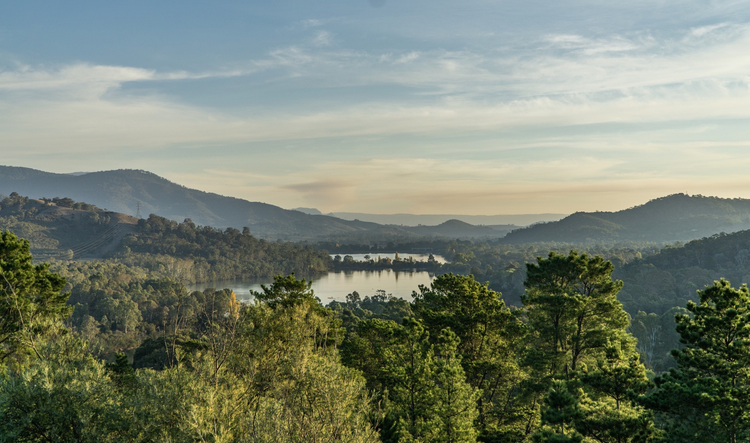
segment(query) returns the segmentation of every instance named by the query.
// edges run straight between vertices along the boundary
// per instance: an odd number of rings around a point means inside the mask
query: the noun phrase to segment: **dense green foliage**
[[[676,367],[656,379],[657,390],[645,398],[644,403],[659,412],[659,416],[668,432],[670,442],[739,442],[750,441],[750,418],[747,409],[750,402],[750,297],[746,286],[734,290],[726,280],[722,280],[700,292],[700,303],[689,302],[687,308],[690,315],[677,315],[677,326],[684,348],[672,351],[672,355],[676,362]]]
[[[573,252],[566,256],[551,253],[547,259],[539,259],[537,264],[528,264],[527,292],[524,298],[524,308],[529,329],[528,346],[525,351],[525,362],[530,370],[529,389],[546,396],[543,402],[541,420],[542,427],[534,437],[538,441],[586,441],[593,440],[601,442],[647,442],[653,439],[654,429],[648,413],[633,401],[633,394],[644,393],[648,386],[645,370],[635,349],[635,342],[627,330],[628,318],[616,296],[622,285],[621,281],[612,280],[613,264],[598,257],[590,257]]]
[[[750,280],[750,231],[743,231],[730,234],[722,233],[674,247],[665,248],[657,254],[635,261],[623,267],[619,275],[628,283],[624,289],[622,299],[625,305],[648,312],[663,313],[675,306],[684,306],[688,300],[697,301],[696,291],[722,278],[726,279],[736,284]]]
[[[458,350],[466,375],[467,382],[480,393],[477,404],[478,428],[483,435],[521,434],[519,419],[524,418],[525,410],[515,410],[512,405],[513,390],[517,388],[523,377],[523,372],[517,361],[509,356],[517,355],[523,344],[519,341],[525,334],[524,326],[503,303],[500,294],[477,282],[472,277],[446,274],[436,278],[429,288],[422,286],[415,295],[413,305],[415,315],[432,331],[452,330],[459,340]]]
[[[199,282],[264,277],[282,274],[296,273],[300,275],[311,276],[327,270],[330,262],[328,254],[306,246],[283,242],[270,242],[253,237],[247,227],[241,231],[231,228],[222,230],[206,226],[197,226],[189,220],[179,223],[152,215],[148,219],[140,220],[135,235],[124,237],[122,248],[117,256],[119,260],[125,263],[153,270],[167,271],[177,280],[187,282]]]
[[[618,297],[624,283],[615,278],[616,265],[602,256],[573,252],[529,260],[525,257],[543,247],[514,248],[503,245],[452,243],[456,267],[482,260],[515,261],[518,266],[485,271],[522,275],[524,291],[516,308],[507,307],[503,295],[469,275],[447,273],[415,291],[411,302],[378,292],[365,298],[354,292],[344,301],[322,306],[308,282],[289,274],[253,293],[253,303],[241,303],[231,290],[188,291],[182,284],[196,268],[179,265],[180,260],[220,269],[225,256],[274,268],[285,264],[302,247],[259,241],[246,233],[214,230],[155,218],[142,222],[131,248],[119,261],[58,262],[53,266],[32,264],[29,243],[5,231],[0,239],[0,268],[4,284],[2,375],[0,379],[0,440],[36,442],[46,441],[381,442],[627,442],[750,441],[750,422],[744,409],[750,400],[746,368],[750,367],[750,297],[746,287],[735,289],[723,280],[700,292],[700,302],[662,312],[628,315]],[[626,268],[659,262],[664,255],[695,247],[690,245],[643,259],[633,248],[604,248]],[[646,367],[660,372],[672,366],[650,383]],[[152,266],[144,257],[161,257],[163,266]]]
[[[260,240],[250,235],[247,227],[240,231],[230,228],[224,230],[196,225],[189,220],[179,223],[152,215],[147,219],[138,219],[121,214],[104,211],[91,205],[64,198],[34,200],[14,194],[0,201],[0,229],[9,229],[29,240],[31,249],[37,257],[62,261],[83,258],[108,258],[110,262],[121,263],[147,271],[152,276],[162,277],[186,283],[261,277],[270,278],[276,275],[293,273],[306,276],[312,276],[328,270],[331,262],[328,255],[311,247],[289,243]]]
[[[486,281],[492,289],[502,293],[507,304],[518,307],[522,305],[521,298],[525,291],[524,283],[526,279],[526,263],[534,263],[539,256],[547,256],[550,251],[565,253],[573,249],[593,255],[598,255],[614,264],[616,270],[621,268],[626,264],[658,252],[659,245],[645,242],[601,243],[582,245],[567,243],[540,243],[517,245],[494,242],[482,242],[454,241],[443,244],[443,250],[437,251],[451,261],[441,267],[441,272],[450,272],[473,275],[479,281]]]
[[[18,237],[9,231],[5,231],[0,234],[0,365],[11,356],[20,361],[25,353],[38,352],[36,338],[47,333],[70,314],[70,308],[65,304],[69,294],[61,293],[66,281],[58,275],[50,272],[47,264],[33,265],[28,241]]]
[[[339,364],[336,348],[327,344],[339,331],[338,322],[309,296],[299,303],[272,307],[265,303],[240,305],[229,291],[207,292],[190,294],[190,300],[179,300],[174,313],[164,319],[163,343],[166,357],[158,371],[146,368],[132,371],[123,355],[118,355],[114,363],[106,365],[93,357],[80,337],[48,330],[40,331],[25,322],[20,326],[24,333],[35,334],[34,355],[13,365],[6,365],[0,384],[0,436],[3,440],[33,442],[51,441],[102,442],[114,441],[151,442],[163,441],[182,442],[204,441],[261,442],[374,442],[378,439],[369,419],[376,416],[361,375]],[[4,261],[2,270],[5,275],[20,275],[25,262]],[[27,242],[9,246],[10,253],[24,253]],[[18,295],[35,301],[39,291],[31,289]],[[68,296],[50,287],[62,301]],[[59,318],[49,317],[63,331]],[[280,292],[273,284],[269,291]]]

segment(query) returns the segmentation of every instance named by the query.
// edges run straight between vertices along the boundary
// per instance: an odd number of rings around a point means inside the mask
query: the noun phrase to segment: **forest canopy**
[[[750,305],[746,288],[734,289],[724,280],[700,292],[700,302],[691,303],[675,318],[682,345],[671,352],[675,369],[661,374],[652,382],[627,314],[616,297],[623,283],[613,278],[615,266],[601,257],[574,252],[550,255],[527,265],[523,306],[514,310],[505,305],[502,295],[468,275],[446,274],[415,290],[412,302],[382,294],[362,297],[353,292],[345,301],[322,306],[307,281],[282,275],[255,295],[255,301],[241,304],[231,290],[187,291],[178,281],[143,279],[141,272],[123,265],[91,264],[98,272],[71,282],[90,285],[91,300],[76,299],[71,317],[64,279],[44,265],[32,265],[28,242],[4,232],[1,261],[6,307],[26,306],[18,316],[6,315],[4,349],[4,376],[0,382],[0,434],[19,441],[47,441],[52,434],[60,441],[214,441],[479,442],[624,442],[693,441],[701,435],[713,441],[748,441],[748,430],[740,410],[728,406],[744,404],[748,384],[743,376],[750,353],[745,336]],[[131,356],[116,350],[124,341],[137,348]],[[734,342],[719,339],[736,330]],[[691,417],[713,417],[705,425]],[[123,299],[122,293],[141,294]]]

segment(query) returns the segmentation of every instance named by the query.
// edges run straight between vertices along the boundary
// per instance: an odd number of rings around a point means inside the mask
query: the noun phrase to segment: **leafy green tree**
[[[433,430],[436,435],[431,441],[437,443],[441,442],[448,443],[471,442],[475,441],[478,433],[475,428],[474,422],[478,415],[477,406],[477,400],[481,393],[465,381],[465,374],[461,362],[461,356],[458,351],[460,340],[450,329],[446,328],[441,331],[434,349],[436,355],[435,364],[435,382],[437,388],[434,395],[434,414],[441,419],[438,427]]]
[[[677,367],[656,379],[657,390],[644,398],[644,404],[657,412],[657,417],[667,431],[666,440],[670,442],[739,442],[750,441],[750,417],[746,408],[750,403],[750,301],[747,285],[735,290],[727,280],[721,280],[699,292],[700,302],[686,304],[690,315],[680,315],[676,317],[677,326],[684,348],[671,351]]]
[[[38,349],[40,357],[33,365],[4,375],[0,380],[0,440],[26,442],[87,442],[91,443],[121,441],[122,430],[127,427],[126,419],[127,413],[120,408],[120,395],[108,375],[105,366],[92,357],[85,354],[83,344],[69,334],[54,342],[42,344]]]
[[[628,317],[616,297],[623,284],[619,281],[612,280],[613,264],[598,256],[592,257],[572,251],[568,256],[552,252],[547,259],[538,258],[538,264],[527,264],[526,293],[523,298],[525,314],[535,342],[536,366],[544,366],[542,375],[567,374],[578,369],[579,364],[587,357],[599,354],[613,341],[619,340],[628,324]]]
[[[400,333],[401,326],[393,321],[373,318],[362,321],[358,324],[356,330],[349,334],[341,345],[341,359],[346,366],[358,369],[363,373],[367,381],[367,387],[379,395],[387,391],[391,383],[390,375],[387,370],[387,349],[394,344],[396,335]]]
[[[542,427],[535,438],[550,441],[575,441],[578,437],[563,432],[566,428],[575,429],[581,436],[605,443],[644,442],[652,440],[655,434],[650,415],[632,401],[635,395],[644,393],[649,385],[644,368],[635,349],[635,339],[627,332],[628,318],[616,296],[623,283],[612,280],[613,264],[597,256],[591,257],[573,252],[566,256],[551,253],[547,259],[538,258],[538,264],[527,264],[527,292],[523,299],[530,332],[530,346],[527,350],[527,363],[532,371],[531,390],[543,394],[541,390],[546,386],[560,386],[555,380],[566,381],[568,392],[576,398],[576,416],[570,415],[570,422],[559,423],[562,397],[545,400],[541,418]],[[568,397],[560,389],[549,391],[549,395]],[[556,426],[560,430],[550,433]]]
[[[38,352],[38,337],[59,325],[59,321],[66,319],[71,314],[71,308],[65,304],[70,294],[62,292],[66,280],[57,274],[50,272],[48,264],[33,265],[28,241],[19,238],[10,231],[5,231],[0,234],[0,363],[12,355],[22,351]]]
[[[313,281],[297,280],[293,273],[285,277],[278,275],[274,278],[274,282],[269,286],[261,285],[261,291],[251,291],[251,295],[256,299],[267,304],[274,309],[278,307],[286,308],[304,303],[310,304],[312,306],[320,306],[320,301],[314,294],[311,287]]]
[[[385,350],[386,369],[388,380],[388,390],[389,408],[384,437],[386,441],[399,441],[405,439],[416,441],[422,441],[430,435],[430,430],[437,427],[437,418],[432,412],[431,407],[434,401],[434,355],[429,340],[429,336],[422,324],[412,319],[406,319],[404,326],[396,331],[393,342]],[[388,433],[395,430],[395,435]]]
[[[239,339],[235,352],[223,372],[234,379],[225,386],[235,386],[244,389],[237,398],[237,411],[247,411],[241,418],[244,428],[250,429],[250,436],[257,436],[256,441],[338,441],[367,442],[377,440],[377,435],[370,423],[371,405],[364,379],[359,371],[344,367],[339,361],[335,346],[325,346],[325,342],[340,333],[338,324],[325,311],[305,303],[272,309],[264,303],[245,306],[248,312],[240,315]]]
[[[642,407],[634,402],[636,396],[644,394],[650,386],[644,367],[639,361],[639,356],[632,348],[632,343],[625,342],[629,345],[624,349],[613,347],[607,349],[606,354],[591,369],[583,371],[576,381],[580,386],[579,401],[581,414],[575,422],[575,429],[583,435],[603,443],[646,443],[654,440],[658,434],[655,428],[651,414]]]
[[[524,404],[514,395],[524,377],[523,371],[518,367],[518,353],[525,331],[524,325],[514,316],[501,299],[501,294],[489,289],[487,285],[477,282],[472,276],[445,274],[435,278],[430,287],[420,286],[419,291],[414,293],[413,309],[416,317],[422,321],[435,339],[439,338],[442,330],[448,328],[455,333],[459,340],[457,345],[467,382],[482,394],[477,403],[478,414],[477,425],[484,438],[517,437],[522,434],[528,411]]]
[[[448,329],[441,331],[437,344],[430,344],[429,334],[421,323],[414,319],[405,319],[404,324],[394,336],[394,343],[385,350],[387,376],[389,380],[387,416],[383,436],[386,441],[411,442],[476,442],[476,433],[473,422],[477,415],[476,404],[479,392],[467,384],[457,351],[459,340],[455,334]]]
[[[565,381],[555,381],[552,385],[544,401],[544,408],[542,414],[542,420],[548,426],[533,436],[533,442],[538,443],[580,443],[584,437],[575,431],[574,426],[575,421],[582,417],[579,405],[578,400],[569,390]]]
[[[135,382],[135,372],[133,368],[129,363],[127,355],[123,353],[117,353],[115,357],[115,361],[106,365],[106,368],[109,372],[110,377],[119,388],[132,388]]]

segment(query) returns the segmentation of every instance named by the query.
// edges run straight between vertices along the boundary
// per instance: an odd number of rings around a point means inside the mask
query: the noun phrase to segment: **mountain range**
[[[314,215],[315,209],[287,210],[271,204],[249,201],[188,188],[146,171],[136,170],[121,170],[68,174],[51,173],[23,167],[0,166],[0,194],[8,195],[13,192],[33,198],[64,197],[128,215],[146,217],[151,213],[179,222],[190,218],[195,224],[222,228],[231,227],[239,229],[247,226],[255,237],[273,240],[333,240],[346,243],[372,243],[405,240],[424,237],[501,239],[504,243],[560,242],[571,243],[639,241],[664,243],[697,239],[723,232],[730,233],[750,228],[750,200],[676,194],[652,200],[642,205],[614,212],[578,212],[556,221],[541,222],[522,228],[509,222],[525,223],[532,219],[504,218],[506,223],[476,226],[463,220],[422,219],[437,222],[433,225],[406,226],[399,224],[382,224],[362,219],[348,220],[330,215]],[[396,214],[414,222],[421,217],[447,217],[443,216],[413,216],[409,214]],[[560,214],[536,214],[537,220],[553,219]],[[338,213],[344,216],[375,216],[371,214]],[[497,222],[499,216],[487,216],[483,221]]]
[[[687,241],[710,236],[722,232],[728,233],[750,229],[750,199],[732,199],[682,194],[674,194],[652,200],[642,205],[614,212],[577,212],[558,221],[537,224],[510,232],[502,241],[506,243],[559,242],[573,243],[638,241],[655,242],[666,242]]]
[[[239,228],[248,227],[254,236],[274,240],[312,240],[329,238],[365,240],[388,240],[424,236],[471,237],[501,237],[517,226],[477,227],[463,223],[454,223],[431,230],[420,227],[415,228],[392,226],[357,220],[345,220],[328,215],[311,215],[295,210],[288,210],[266,203],[254,202],[193,189],[177,184],[150,172],[138,170],[121,170],[68,174],[51,173],[23,167],[0,166],[0,193],[8,195],[13,192],[32,198],[64,197],[98,206],[114,212],[145,217],[152,213],[179,222],[189,218],[196,224],[221,228],[230,227]]]
[[[332,212],[327,214],[345,220],[356,220],[372,222],[382,224],[389,224],[411,226],[423,225],[427,226],[438,225],[450,220],[458,220],[473,225],[496,226],[506,225],[525,226],[541,222],[557,221],[563,218],[568,214],[547,213],[537,214],[482,215],[442,214],[411,214],[407,213],[385,214],[377,214],[350,212]],[[322,215],[322,212],[314,208],[294,208],[296,210],[310,214]]]

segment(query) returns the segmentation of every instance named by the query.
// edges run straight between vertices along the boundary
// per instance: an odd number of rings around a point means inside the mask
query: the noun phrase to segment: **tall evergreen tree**
[[[623,282],[612,280],[613,264],[598,256],[592,257],[572,251],[568,256],[551,253],[547,259],[538,258],[538,264],[528,264],[527,291],[523,299],[530,332],[530,342],[526,362],[532,373],[529,389],[541,396],[548,395],[541,409],[541,429],[534,438],[539,441],[577,441],[575,434],[565,433],[565,429],[574,429],[581,437],[591,438],[597,441],[617,443],[650,441],[654,435],[652,422],[648,413],[633,403],[634,395],[645,391],[648,386],[645,370],[638,360],[634,338],[627,332],[628,318],[616,296]],[[576,401],[576,407],[560,405],[571,400],[571,395]],[[561,410],[574,410],[575,414],[561,415]],[[566,389],[561,388],[560,381],[566,382]],[[556,388],[546,392],[551,386]]]
[[[388,388],[388,414],[383,434],[385,442],[435,442],[468,443],[477,441],[473,422],[477,415],[476,402],[479,393],[466,383],[464,373],[457,350],[459,339],[448,329],[441,331],[437,344],[430,344],[428,332],[417,319],[405,319],[404,324],[394,336],[394,343],[386,349],[386,369],[390,384]]]
[[[529,327],[533,333],[537,369],[543,370],[541,376],[565,374],[576,370],[587,357],[600,355],[611,342],[620,340],[628,323],[628,317],[616,295],[624,283],[612,280],[613,264],[598,256],[592,257],[572,251],[568,256],[551,252],[547,259],[539,258],[537,264],[527,264],[526,293],[522,298]]]
[[[518,364],[518,353],[525,331],[524,325],[505,305],[501,298],[501,294],[476,281],[473,276],[446,274],[435,278],[430,287],[422,286],[414,294],[413,308],[415,316],[424,323],[435,340],[443,328],[450,328],[459,338],[458,350],[468,383],[482,393],[477,402],[478,416],[477,425],[483,439],[518,438],[521,434],[527,410],[515,395],[524,375]]]
[[[474,422],[477,416],[477,399],[481,393],[468,384],[465,380],[465,375],[458,349],[460,340],[451,330],[446,328],[441,331],[434,349],[436,354],[434,375],[436,388],[434,395],[434,414],[440,418],[439,426],[433,430],[434,437],[430,440],[435,443],[459,443],[476,441],[477,432],[474,426]]]
[[[644,403],[657,412],[657,417],[666,429],[668,442],[726,442],[733,443],[750,441],[750,415],[748,411],[750,399],[750,296],[747,286],[735,289],[724,279],[699,292],[700,303],[689,302],[687,308],[691,315],[676,315],[677,330],[685,347],[671,352],[678,366],[656,379],[657,390],[643,399]]]

